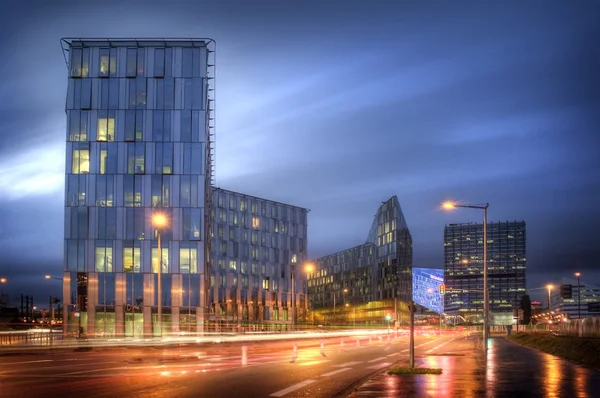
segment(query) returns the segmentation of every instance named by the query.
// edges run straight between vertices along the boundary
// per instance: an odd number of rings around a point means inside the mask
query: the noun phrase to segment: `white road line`
[[[55,360],[35,360],[37,361],[32,361],[16,362],[12,362],[2,363],[3,366],[10,365],[24,364],[39,363],[48,362],[52,362]]]
[[[455,339],[453,338],[437,346],[430,349],[431,350],[426,351],[426,355],[428,353],[434,352],[433,351],[442,347],[446,345]]]
[[[353,362],[349,362],[338,365],[333,366],[336,367],[340,367],[338,368],[353,366],[364,362],[362,361],[351,361]]]
[[[315,360],[317,361],[313,361],[302,363],[298,363],[298,366],[308,366],[315,365],[331,361],[329,360]]]
[[[409,351],[409,349],[405,349],[400,352],[405,352]]]
[[[287,388],[274,393],[269,396],[277,397],[281,397],[289,393],[304,387],[316,381],[317,380],[309,379],[291,386]]]
[[[372,360],[366,361],[369,363],[375,362],[388,358],[386,357],[379,357],[381,358],[377,358]],[[391,356],[391,355],[387,355],[390,356]],[[393,355],[395,354],[391,354]]]
[[[329,372],[321,375],[321,377],[327,377],[332,376],[336,374],[344,372],[353,369],[351,368],[343,368],[335,371]]]
[[[400,355],[400,353],[393,353],[386,356],[388,357],[392,357],[393,356]]]
[[[392,363],[384,362],[383,363],[379,363],[379,364],[368,367],[367,368],[367,369],[371,369],[376,370],[381,369],[387,366],[390,366],[391,364]]]

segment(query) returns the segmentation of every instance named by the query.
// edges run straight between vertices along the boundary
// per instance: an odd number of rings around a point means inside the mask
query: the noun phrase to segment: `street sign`
[[[568,284],[562,284],[560,287],[560,292],[561,298],[566,299],[571,299],[572,297],[572,285]]]

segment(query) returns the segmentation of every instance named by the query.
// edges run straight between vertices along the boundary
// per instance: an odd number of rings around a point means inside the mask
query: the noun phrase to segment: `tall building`
[[[66,141],[65,246],[63,296],[70,311],[65,311],[64,320],[69,332],[81,327],[89,334],[136,336],[160,335],[203,325],[207,306],[203,299],[205,267],[209,262],[210,241],[205,234],[210,221],[212,163],[211,142],[214,113],[214,42],[209,39],[62,39],[62,45],[69,72],[66,105],[67,124]],[[157,212],[165,215],[168,223],[161,231],[162,245],[159,256],[157,235],[151,219]],[[158,281],[159,257],[161,261],[162,303],[162,331],[157,328]]]
[[[385,323],[386,315],[393,312],[408,312],[406,305],[412,298],[412,239],[399,203],[397,196],[393,196],[379,206],[365,243],[336,253],[325,256],[316,260],[316,270],[308,275],[308,288],[309,302],[314,316],[320,321],[331,323],[350,322],[368,324]]]
[[[439,313],[443,313],[444,309],[443,297],[440,293],[440,285],[444,283],[444,270],[440,269],[426,268],[413,268],[413,301],[417,304],[431,311]]]
[[[482,322],[483,303],[483,224],[467,223],[465,224],[451,224],[444,227],[444,277],[446,290],[445,299],[445,310],[448,314],[462,317],[465,321]],[[490,321],[494,322],[494,313],[497,317],[510,313],[507,319],[512,319],[512,309],[518,308],[521,297],[525,294],[526,282],[526,225],[523,220],[513,222],[505,222],[487,223],[487,254]]]
[[[307,209],[218,188],[213,188],[213,199],[212,262],[214,270],[211,276],[212,300],[225,327],[243,326],[280,329],[306,318],[306,276],[301,269],[307,258]]]

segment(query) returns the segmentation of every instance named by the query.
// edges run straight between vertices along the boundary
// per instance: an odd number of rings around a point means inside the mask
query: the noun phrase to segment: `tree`
[[[528,325],[531,321],[532,309],[531,305],[531,301],[529,295],[525,294],[521,299],[520,303],[520,307],[523,311],[523,319],[521,320],[521,324]]]

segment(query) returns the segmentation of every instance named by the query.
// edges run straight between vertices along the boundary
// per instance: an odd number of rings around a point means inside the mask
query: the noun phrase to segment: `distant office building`
[[[412,297],[412,239],[397,197],[393,196],[382,204],[377,211],[365,243],[342,251],[319,258],[315,261],[316,271],[310,274],[308,282],[309,302],[314,315],[321,321],[331,323],[340,321],[367,324],[384,322],[387,313],[394,313],[395,303],[398,312],[407,312],[406,304]]]
[[[581,314],[581,318],[594,317],[600,316],[600,288],[586,284],[580,283],[579,288],[576,279],[566,278],[561,279],[561,285],[571,285],[571,298],[562,298],[560,294],[560,285],[551,291],[552,310],[556,311],[562,315],[566,315],[568,319],[577,319]]]
[[[62,39],[62,45],[69,72],[66,106],[67,122],[66,141],[65,252],[63,296],[68,307],[64,319],[68,331],[75,331],[80,323],[87,334],[146,336],[180,331],[179,326],[202,325],[207,304],[201,301],[200,293],[204,287],[202,276],[207,259],[206,231],[209,219],[212,167],[211,144],[213,109],[212,94],[214,73],[213,42],[207,39],[156,40],[152,39]],[[160,256],[152,216],[157,213],[165,214],[169,224],[161,231],[162,244]],[[159,299],[163,302],[162,331],[157,329],[157,304]],[[157,276],[160,257],[162,277],[162,297],[157,297]]]
[[[443,313],[443,299],[440,293],[440,285],[444,283],[444,269],[422,268],[413,268],[412,274],[413,286],[413,299],[416,304],[438,313]]]
[[[212,299],[220,310],[221,321],[228,325],[280,325],[293,323],[295,307],[296,321],[306,319],[306,275],[302,269],[307,257],[307,209],[218,188],[213,188],[213,227],[211,243],[212,262],[215,266],[211,277]],[[292,275],[296,286],[292,289]]]
[[[483,307],[483,224],[468,223],[447,225],[444,230],[444,278],[446,287],[445,304],[445,312],[463,318],[467,321],[478,322],[482,321]],[[524,221],[504,222],[488,223],[487,230],[488,269],[489,307],[491,313],[499,317],[503,314],[512,313],[513,308],[518,308],[521,298],[525,294],[526,278],[526,225]],[[490,315],[491,321],[495,319],[494,315]]]

